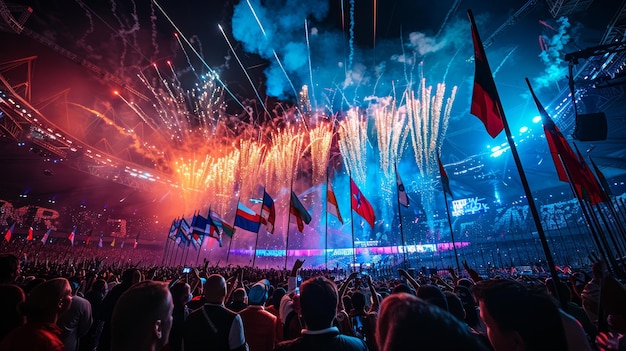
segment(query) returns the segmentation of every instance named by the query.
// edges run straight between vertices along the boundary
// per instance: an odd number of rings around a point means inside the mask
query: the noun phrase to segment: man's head
[[[308,329],[315,330],[319,330],[331,327],[336,314],[338,302],[338,295],[337,288],[334,282],[322,276],[307,279],[301,284],[299,300],[302,316]]]
[[[487,327],[487,334],[495,351],[510,350],[567,350],[567,343],[559,311],[553,298],[546,293],[541,293],[528,289],[523,283],[509,279],[488,279],[477,282],[472,289],[479,304],[480,314]]]
[[[113,350],[142,350],[159,349],[167,344],[172,322],[173,303],[171,294],[166,283],[150,280],[146,280],[133,285],[121,295],[114,308],[111,321],[111,344]]]
[[[226,282],[223,276],[219,274],[213,274],[208,277],[207,278],[204,289],[204,294],[206,302],[217,304],[223,304],[226,296],[227,291],[227,287]]]
[[[58,316],[69,309],[72,301],[72,290],[69,281],[64,278],[56,278],[44,281],[31,289],[26,298],[23,308],[24,313],[29,321],[45,322],[50,323],[55,323]]]
[[[191,292],[191,288],[189,284],[183,281],[177,281],[170,289],[172,296],[174,306],[182,306],[186,305],[190,301],[192,297]]]
[[[12,253],[4,253],[0,255],[0,283],[13,283],[20,274],[20,264],[18,256]]]
[[[248,304],[251,305],[258,305],[256,306],[264,305],[268,298],[269,290],[270,285],[268,279],[263,279],[253,285],[248,293]]]

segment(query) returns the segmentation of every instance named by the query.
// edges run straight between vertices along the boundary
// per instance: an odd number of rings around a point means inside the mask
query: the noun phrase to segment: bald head
[[[217,304],[223,304],[224,302],[227,291],[226,282],[223,276],[219,274],[211,274],[207,279],[204,289],[204,295],[207,302]]]

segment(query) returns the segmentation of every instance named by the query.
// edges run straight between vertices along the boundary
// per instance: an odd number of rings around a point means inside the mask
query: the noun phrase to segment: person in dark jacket
[[[355,337],[341,334],[337,328],[332,325],[336,315],[338,303],[338,291],[334,282],[322,276],[307,279],[301,284],[299,296],[294,295],[293,300],[299,300],[300,309],[305,326],[301,335],[297,338],[280,342],[275,346],[274,351],[290,351],[294,350],[303,351],[313,350],[336,351],[368,351],[367,346],[363,340]]]

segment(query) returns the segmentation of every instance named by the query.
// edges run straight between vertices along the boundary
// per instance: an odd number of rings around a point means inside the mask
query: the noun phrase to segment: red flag
[[[33,230],[32,226],[30,227],[29,227],[28,231],[28,235],[27,239],[28,241],[32,241],[33,239]]]
[[[581,199],[589,197],[590,202],[594,205],[602,202],[593,183],[586,173],[579,158],[574,152],[558,128],[540,103],[533,90],[528,79],[526,79],[529,88],[534,101],[542,118],[544,131],[557,173],[560,180],[566,182],[571,182],[574,186],[577,197]]]
[[[89,233],[88,233],[85,243],[86,248],[89,244],[91,240],[91,237],[93,229],[90,229]]]
[[[445,193],[448,193],[452,198],[453,196],[449,184],[449,179],[441,161],[438,155],[438,163],[440,175],[441,179],[442,187]]]
[[[361,192],[350,176],[351,206],[353,210],[368,222],[374,230],[375,216],[374,210],[369,202]]]
[[[72,247],[74,243],[75,234],[76,230],[76,226],[75,226],[70,234],[69,233],[68,240],[70,240]]]
[[[608,182],[606,178],[603,173],[596,165],[593,159],[589,158],[596,173],[596,175],[601,184],[604,191],[607,196],[610,197],[613,195]]]
[[[331,185],[330,181],[328,181],[327,184],[327,212],[335,216],[336,216],[339,221],[339,222],[343,224],[343,221],[341,215],[339,211],[338,203],[334,192]]]
[[[584,185],[585,189],[589,195],[589,200],[593,205],[598,204],[602,202],[608,202],[609,198],[606,193],[602,189],[602,187],[598,180],[593,173],[584,159],[577,146],[574,144],[579,160],[581,167],[581,171],[585,177],[586,185]]]
[[[7,231],[5,235],[5,239],[8,243],[11,239],[12,233],[14,231],[15,223],[15,221]]]
[[[471,10],[467,10],[471,23],[472,38],[474,46],[475,72],[471,108],[470,113],[479,118],[485,126],[489,135],[494,138],[504,129],[503,122],[504,117],[501,102],[498,94],[490,67]]]

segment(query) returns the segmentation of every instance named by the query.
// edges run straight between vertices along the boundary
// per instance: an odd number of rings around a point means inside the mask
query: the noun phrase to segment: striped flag
[[[272,197],[265,191],[264,192],[263,201],[261,213],[261,219],[262,223],[266,225],[268,232],[273,234],[275,227],[275,215],[276,217],[275,210],[274,201]]]
[[[234,225],[245,230],[252,232],[258,232],[260,225],[260,216],[240,202],[238,202]]]
[[[475,72],[470,113],[480,119],[483,123],[489,135],[494,139],[504,128],[503,121],[504,117],[500,100],[493,77],[475,21],[471,10],[467,10],[471,23],[471,30],[474,49]]]

